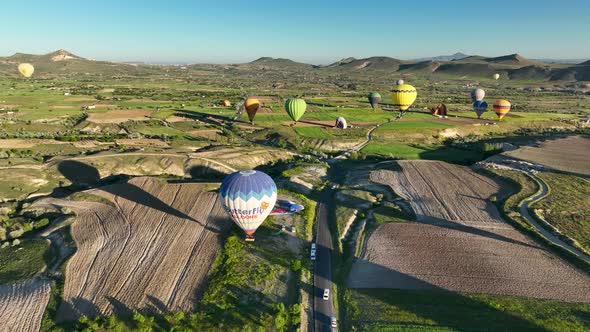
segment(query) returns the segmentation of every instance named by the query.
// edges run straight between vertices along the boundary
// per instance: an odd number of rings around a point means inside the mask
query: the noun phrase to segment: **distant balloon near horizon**
[[[411,85],[407,84],[402,84],[400,85],[395,85],[392,90],[392,95],[393,105],[398,108],[401,112],[408,110],[411,105],[413,104],[417,97],[417,92],[416,88]]]
[[[260,108],[260,102],[258,99],[253,97],[248,97],[244,104],[245,108],[249,119],[252,124],[253,120],[256,114]]]
[[[306,110],[306,105],[307,107],[305,100],[298,98],[291,98],[286,100],[285,105],[285,109],[289,116],[296,122],[302,117]]]
[[[377,92],[372,92],[370,93],[369,93],[368,97],[367,97],[370,104],[373,109],[374,110],[375,110],[377,106],[378,106],[382,99],[381,95]]]
[[[341,129],[346,129],[348,127],[345,118],[341,117],[338,117],[336,120],[335,127]]]
[[[499,73],[495,73],[493,76],[494,79],[497,80],[500,78],[500,74]]]
[[[485,96],[485,91],[483,90],[484,89],[478,88],[471,91],[471,97],[473,101],[479,101],[483,100]]]
[[[478,117],[479,120],[483,114],[487,109],[488,105],[487,102],[486,102],[482,100],[478,100],[473,103],[473,109],[476,114]]]
[[[405,83],[406,82],[402,79],[398,79],[395,83],[397,85],[401,85]]]
[[[28,78],[32,76],[34,72],[34,67],[32,64],[28,63],[22,63],[18,65],[18,70],[22,76]]]
[[[494,111],[500,120],[502,120],[505,115],[509,112],[511,108],[511,104],[509,101],[505,100],[496,100],[493,105],[493,107]]]
[[[236,225],[240,227],[246,234],[246,241],[254,241],[253,235],[258,228],[272,211],[277,199],[277,188],[275,183],[271,177],[261,171],[253,170],[241,170],[228,175],[224,179],[219,190],[219,198],[224,208]]]

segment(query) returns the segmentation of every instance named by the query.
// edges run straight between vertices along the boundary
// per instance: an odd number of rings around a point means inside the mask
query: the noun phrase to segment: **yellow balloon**
[[[34,66],[29,63],[22,63],[18,65],[18,69],[21,74],[25,77],[31,77],[34,72]]]
[[[412,85],[406,84],[397,85],[393,86],[392,91],[392,97],[393,103],[395,107],[399,108],[400,111],[405,111],[413,104],[417,97],[417,90]]]

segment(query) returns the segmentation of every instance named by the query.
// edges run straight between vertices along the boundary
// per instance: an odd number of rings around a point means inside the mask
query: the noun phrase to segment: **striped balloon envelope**
[[[398,108],[401,111],[406,111],[413,104],[417,97],[417,91],[412,85],[406,84],[397,85],[393,86],[392,91],[392,98],[394,106]]]
[[[277,188],[275,183],[271,177],[262,172],[254,170],[241,170],[226,176],[221,185],[219,191],[219,197],[224,208],[231,218],[246,234],[246,241],[254,241],[253,235],[257,229],[271,212],[274,207],[277,197]]]
[[[473,103],[473,109],[477,115],[479,119],[487,109],[488,105],[487,102],[486,102],[482,100],[478,100]]]
[[[511,104],[509,101],[505,100],[496,100],[493,105],[493,107],[494,111],[500,120],[509,112],[511,108]]]
[[[286,100],[285,105],[285,109],[289,116],[296,122],[302,117],[306,110],[306,105],[307,107],[305,100],[298,98],[291,98]]]

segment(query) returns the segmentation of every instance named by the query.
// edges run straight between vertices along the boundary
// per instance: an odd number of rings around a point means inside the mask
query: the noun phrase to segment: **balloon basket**
[[[255,240],[255,238],[254,237],[250,235],[246,235],[245,239],[243,239],[247,242],[254,242]]]

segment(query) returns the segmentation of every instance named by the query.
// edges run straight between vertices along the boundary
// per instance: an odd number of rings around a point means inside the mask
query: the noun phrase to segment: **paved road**
[[[315,240],[317,248],[316,259],[314,266],[314,327],[316,332],[328,331],[332,331],[330,324],[330,318],[334,316],[334,311],[332,295],[332,276],[331,272],[332,238],[328,224],[328,207],[325,202],[333,194],[332,190],[327,189],[323,193],[317,208],[316,215],[317,226],[316,240]],[[323,289],[330,288],[330,300],[323,300]]]
[[[590,263],[590,257],[576,248],[564,242],[550,232],[545,229],[540,225],[536,221],[530,214],[528,209],[530,204],[542,198],[547,195],[548,191],[548,187],[544,181],[533,174],[528,172],[524,173],[529,176],[539,185],[541,190],[534,195],[524,200],[520,206],[519,209],[520,214],[525,218],[544,236],[552,243],[561,247],[571,252],[580,258]]]

